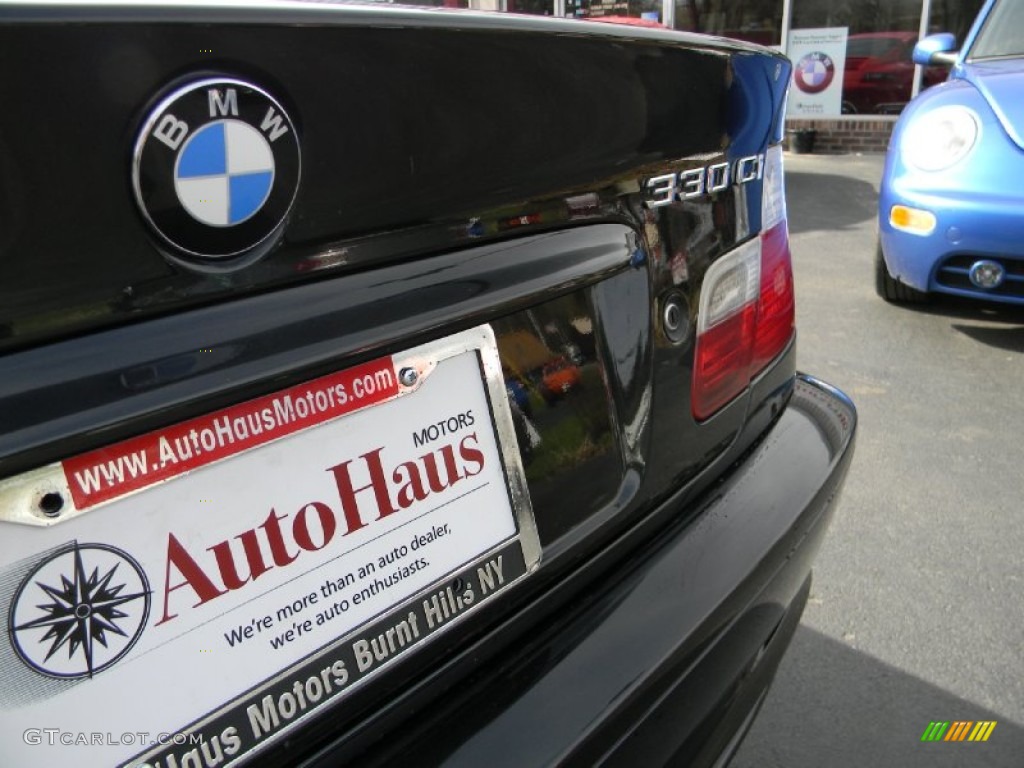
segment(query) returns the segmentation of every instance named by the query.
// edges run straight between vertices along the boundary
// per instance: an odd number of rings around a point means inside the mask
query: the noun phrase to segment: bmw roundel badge
[[[149,114],[135,144],[132,180],[138,206],[161,239],[185,254],[209,260],[220,260],[253,252],[262,253],[272,245],[296,196],[300,174],[300,150],[295,128],[284,109],[273,97],[253,84],[229,78],[213,78],[190,83],[173,91]]]

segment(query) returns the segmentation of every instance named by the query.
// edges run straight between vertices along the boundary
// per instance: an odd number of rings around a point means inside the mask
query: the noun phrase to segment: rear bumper
[[[762,699],[796,627],[809,591],[811,562],[820,545],[852,457],[856,422],[854,406],[843,394],[810,377],[799,377],[789,406],[758,445],[697,503],[687,506],[670,497],[643,522],[529,606],[349,732],[305,760],[308,766],[351,764],[405,764],[414,756],[417,765],[510,766],[558,764],[714,765],[734,751]],[[310,746],[300,733],[290,741],[293,760]]]

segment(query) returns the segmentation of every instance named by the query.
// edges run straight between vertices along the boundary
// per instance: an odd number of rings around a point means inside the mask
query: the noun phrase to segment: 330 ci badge
[[[300,178],[300,150],[295,128],[282,106],[265,91],[250,83],[230,78],[213,78],[192,82],[173,91],[157,105],[144,122],[135,145],[132,181],[139,209],[163,242],[185,255],[207,260],[221,260],[252,253],[261,254],[274,243],[295,198]]]

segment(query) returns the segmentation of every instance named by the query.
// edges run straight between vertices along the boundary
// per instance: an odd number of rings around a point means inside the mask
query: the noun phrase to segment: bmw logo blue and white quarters
[[[282,106],[264,90],[240,80],[223,78],[199,80],[174,90],[149,113],[136,141],[132,180],[138,206],[164,247],[171,246],[171,255],[198,258],[201,263],[263,254],[274,245],[297,193],[300,174],[300,152],[295,127]]]

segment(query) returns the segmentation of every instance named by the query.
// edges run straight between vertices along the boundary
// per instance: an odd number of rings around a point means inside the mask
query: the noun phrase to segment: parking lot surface
[[[942,298],[920,309],[889,305],[874,294],[875,215],[883,156],[787,156],[787,193],[797,294],[799,368],[837,385],[853,397],[861,415],[858,447],[841,503],[816,564],[813,590],[800,628],[761,711],[732,768],[999,766],[1024,767],[1024,537],[1021,441],[1024,429],[1024,311]],[[986,743],[921,742],[931,721],[997,721]]]

